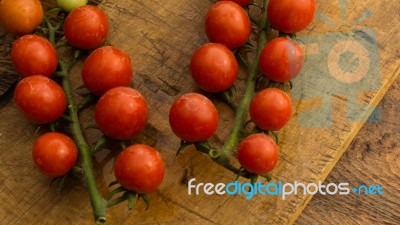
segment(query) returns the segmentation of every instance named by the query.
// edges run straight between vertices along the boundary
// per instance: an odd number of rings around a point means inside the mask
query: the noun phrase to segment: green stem
[[[216,161],[231,170],[237,170],[230,168],[230,164],[229,159],[233,152],[235,151],[241,131],[243,127],[250,103],[254,95],[254,93],[256,78],[259,73],[258,66],[259,68],[259,58],[262,50],[267,40],[267,36],[265,30],[267,26],[267,15],[265,11],[265,6],[266,8],[268,0],[264,0],[264,4],[261,12],[262,16],[260,20],[258,36],[257,49],[256,56],[253,63],[249,67],[247,81],[245,91],[242,99],[237,109],[236,114],[231,133],[221,150],[221,155]]]
[[[70,123],[70,128],[75,141],[78,147],[82,160],[82,167],[89,194],[90,200],[92,207],[95,220],[97,224],[104,224],[106,221],[105,211],[106,207],[106,202],[102,196],[97,186],[92,160],[92,155],[91,150],[89,146],[86,142],[81,129],[79,120],[78,115],[78,107],[74,101],[74,98],[71,89],[68,75],[69,71],[73,64],[68,64],[59,59],[59,66],[60,70],[59,74],[62,79],[62,87],[66,95],[68,104],[68,115]],[[48,36],[51,43],[55,46],[55,35],[56,31],[60,28],[60,24],[53,26],[50,22],[48,18],[46,18],[46,24],[49,30]],[[74,62],[76,59],[78,54],[74,54]]]
[[[86,142],[83,136],[79,121],[78,114],[78,108],[74,101],[69,82],[68,75],[69,68],[64,62],[60,60],[59,64],[62,74],[63,72],[62,86],[64,90],[67,97],[68,105],[68,113],[71,120],[71,130],[75,141],[78,147],[80,154],[82,158],[82,167],[92,207],[94,216],[97,224],[102,224],[106,222],[105,210],[106,208],[106,202],[98,190],[95,176],[93,167],[91,150],[89,146]]]
[[[50,22],[49,17],[45,16],[45,21],[46,25],[48,28],[48,36],[49,40],[53,45],[54,47],[55,45],[55,35],[56,31],[60,28],[60,25],[53,26]]]

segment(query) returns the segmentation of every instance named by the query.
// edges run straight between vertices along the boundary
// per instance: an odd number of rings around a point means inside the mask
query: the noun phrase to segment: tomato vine
[[[252,63],[248,64],[248,70],[245,90],[243,94],[243,97],[238,105],[235,105],[235,118],[233,123],[233,127],[228,138],[223,146],[218,150],[210,145],[210,143],[206,142],[195,143],[196,149],[209,155],[213,160],[227,169],[241,176],[249,178],[253,178],[255,175],[236,167],[230,163],[230,159],[232,154],[236,149],[242,131],[245,124],[250,102],[251,102],[254,93],[257,77],[260,76],[259,67],[259,61],[260,55],[264,46],[267,42],[267,29],[269,26],[266,11],[267,0],[264,0],[261,8],[260,18],[257,24],[257,34],[258,38],[255,58]],[[181,149],[190,144],[189,142],[182,141],[180,150]],[[267,178],[270,179],[270,175],[262,175]],[[232,105],[232,102],[228,103]]]
[[[38,124],[50,123],[50,132],[40,137],[34,147],[34,162],[43,173],[51,177],[57,176],[61,187],[69,171],[82,171],[87,188],[96,223],[101,224],[106,223],[106,209],[124,201],[128,201],[128,209],[132,208],[136,199],[143,199],[148,208],[149,200],[146,194],[156,191],[164,177],[164,162],[160,154],[152,147],[142,144],[132,144],[132,139],[142,131],[148,121],[148,112],[146,100],[139,92],[131,87],[133,69],[130,57],[121,50],[113,46],[102,47],[109,31],[109,22],[105,13],[97,6],[86,6],[87,0],[70,1],[58,0],[59,7],[65,10],[63,18],[53,26],[54,21],[45,14],[44,21],[45,27],[41,27],[53,47],[59,50],[65,46],[57,43],[56,36],[62,34],[70,46],[67,50],[73,50],[73,54],[64,54],[62,58],[58,56],[53,48],[45,47],[49,41],[40,39],[49,56],[45,61],[54,61],[54,65],[37,75],[28,68],[16,69],[24,79],[37,80],[48,85],[53,85],[55,92],[59,89],[61,100],[48,101],[46,106],[55,108],[54,102],[58,101],[60,112],[55,115],[41,115],[52,118],[43,121],[26,114],[23,108],[19,108],[31,122]],[[271,177],[270,173],[278,162],[278,137],[275,132],[284,126],[288,121],[292,112],[290,98],[282,91],[272,87],[286,88],[291,79],[298,75],[303,64],[304,58],[301,48],[288,37],[282,38],[269,42],[269,30],[285,27],[278,36],[292,36],[284,33],[304,29],[310,22],[312,12],[300,12],[308,15],[307,20],[293,27],[277,22],[269,23],[270,8],[285,9],[279,2],[265,0],[259,5],[246,0],[219,1],[210,8],[205,19],[205,32],[210,41],[215,43],[203,45],[193,55],[190,67],[192,78],[203,90],[211,92],[221,97],[235,112],[232,129],[224,144],[220,148],[216,148],[208,141],[216,132],[218,124],[218,113],[212,102],[199,93],[189,93],[179,97],[171,106],[169,121],[173,132],[182,140],[178,153],[193,143],[197,150],[208,155],[213,161],[239,176],[249,178],[254,183],[260,175],[270,181]],[[117,180],[108,187],[121,184],[111,190],[107,199],[102,196],[97,183],[93,163],[93,155],[113,141],[124,150],[118,155],[114,168],[114,173]],[[84,84],[90,93],[81,102],[77,102],[71,87],[69,72],[80,56],[81,49],[95,49],[84,62],[82,76]],[[68,144],[60,147],[60,151],[66,148],[72,152],[60,171],[46,171],[46,165],[41,164],[42,153],[57,160],[58,154],[48,153],[48,136],[57,138]],[[80,111],[91,104],[97,96],[95,126],[104,134],[93,147],[86,141],[79,115]],[[239,61],[247,71],[246,83],[240,103],[234,101],[236,92],[233,85],[237,78]],[[76,147],[66,135],[54,132],[60,128],[55,125],[60,120],[66,122],[68,131],[73,137]],[[22,30],[11,30],[15,34],[27,34],[39,23],[35,22]],[[38,10],[37,14],[27,15],[40,20],[42,12],[38,0],[32,0]],[[240,167],[235,166],[231,161],[232,155],[237,150]],[[77,159],[76,148],[78,149],[82,168],[71,168]],[[253,24],[257,40],[254,44],[249,42],[249,38]],[[252,133],[243,138],[245,130],[250,123],[255,123]],[[258,20],[251,15],[249,7],[257,7]],[[230,13],[236,20],[227,21],[221,14]],[[61,83],[62,90],[57,83],[49,79],[53,74]],[[275,62],[274,55],[278,55],[278,61],[289,61],[281,58],[290,58],[289,63]],[[0,25],[7,27],[8,25],[0,15]],[[102,82],[98,82],[99,73],[107,73],[108,77],[101,75]],[[275,98],[280,102],[280,106],[272,106]],[[244,57],[242,52],[251,52],[252,56]],[[310,0],[309,7],[315,7],[314,0]],[[19,107],[19,95],[15,94],[15,99]],[[28,102],[30,98],[22,97],[22,101]],[[54,12],[62,9],[56,8],[47,12]],[[278,116],[280,121],[270,122]],[[262,114],[268,110],[269,117]],[[0,7],[0,12],[8,9]],[[59,69],[54,72],[56,63]],[[118,61],[118,67],[112,60]],[[249,115],[252,120],[246,121]],[[275,42],[281,46],[275,47]]]
[[[311,0],[301,3],[283,0],[263,0],[260,5],[246,1],[215,1],[207,13],[205,23],[205,31],[210,42],[221,43],[232,49],[237,59],[247,71],[246,83],[242,97],[238,105],[235,101],[235,87],[233,86],[226,91],[228,84],[219,89],[213,87],[219,85],[221,77],[227,79],[235,76],[227,73],[234,67],[232,63],[221,63],[231,61],[228,57],[222,54],[216,54],[216,48],[212,51],[199,53],[199,49],[210,48],[214,44],[206,44],[196,50],[193,56],[190,69],[195,82],[202,90],[210,92],[225,91],[217,93],[235,112],[235,116],[230,134],[222,146],[218,148],[207,140],[199,142],[193,142],[183,139],[177,153],[179,153],[189,145],[194,144],[197,150],[206,154],[217,163],[236,174],[249,179],[254,183],[261,176],[271,180],[271,175],[266,173],[270,173],[278,161],[278,136],[277,132],[288,123],[292,113],[292,103],[289,96],[284,92],[288,86],[292,88],[292,80],[300,73],[304,62],[304,54],[301,48],[292,38],[294,34],[288,32],[296,32],[304,29],[310,24],[315,13],[315,1]],[[249,40],[249,20],[255,27],[257,40],[255,44]],[[241,151],[238,157],[241,167],[237,167],[231,162],[232,154],[237,151]],[[190,124],[184,124],[170,121],[171,127],[182,126],[190,126]],[[254,124],[253,130],[249,133],[243,133],[250,123]],[[280,31],[277,39],[272,37],[272,30]],[[299,16],[304,16],[305,20],[293,21]],[[224,59],[217,62],[209,60],[214,57],[214,61],[219,57]],[[274,137],[276,141],[270,141],[266,134]],[[250,56],[242,56],[243,52],[253,54]],[[260,136],[250,135],[255,133],[265,133]],[[291,14],[290,18],[286,17],[285,13]],[[254,7],[259,10],[250,10],[250,7]],[[249,114],[251,119],[246,122]],[[194,62],[197,67],[191,67]],[[235,83],[229,80],[229,84]],[[180,112],[184,115],[187,112]]]

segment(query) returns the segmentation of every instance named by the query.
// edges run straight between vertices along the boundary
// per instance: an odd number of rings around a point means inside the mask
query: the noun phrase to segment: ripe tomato
[[[286,37],[282,37],[280,38],[276,38],[266,44],[261,53],[259,61],[260,69],[264,76],[271,80],[278,82],[284,82],[288,81],[297,77],[301,70],[303,66],[304,62],[304,53],[299,44]]]
[[[240,163],[243,168],[252,173],[259,174],[265,174],[272,171],[275,167],[278,161],[279,155],[279,150],[276,144],[273,139],[266,135],[261,133],[257,133],[249,136],[242,140],[238,147],[237,156]]]
[[[195,93],[188,93],[178,98],[172,105],[169,114],[169,121],[172,131],[181,139],[190,142],[195,142],[204,141],[210,138],[215,132],[218,126],[218,113],[215,107],[211,101],[203,95]]]
[[[163,180],[165,171],[164,162],[160,154],[156,150],[149,146],[142,144],[136,144],[128,147],[121,152],[118,156],[115,162],[114,167],[114,173],[116,178],[121,185],[127,189],[139,193],[145,193],[147,194],[155,191],[159,186]]]
[[[27,118],[32,122],[38,124],[44,124],[52,122],[60,118],[63,114],[65,110],[67,103],[66,97],[64,92],[58,84],[52,80],[44,76],[40,75],[35,75],[24,78],[20,81],[16,87],[14,94],[14,99],[17,106],[22,113]]]
[[[316,1],[314,0],[270,0],[267,9],[267,13],[268,19],[271,25],[276,29],[283,32],[288,33],[293,33],[298,32],[306,28],[312,21],[314,17],[316,10]]]
[[[43,9],[40,0],[0,0],[0,26],[4,28],[5,31],[13,34],[22,35],[32,33],[37,26],[42,22],[44,15]]]
[[[83,6],[87,4],[88,0],[57,0],[57,6],[68,12],[70,12],[75,9],[81,6]]]
[[[75,9],[68,15],[65,21],[64,26],[64,32],[66,40],[73,46],[78,48],[85,49],[91,49],[99,47],[105,41],[109,31],[109,22],[107,17],[105,13],[99,8],[95,6],[90,5],[86,5]]]
[[[250,35],[251,31],[251,25],[249,17],[245,10],[239,5],[231,1],[219,1],[212,6],[208,11],[206,16],[205,27],[205,31],[208,38],[211,42],[220,43],[226,45],[228,48],[233,49],[237,48],[243,45],[247,40]]]
[[[26,77],[31,75],[35,75],[39,74],[48,77],[52,76],[56,69],[58,64],[58,58],[57,53],[55,49],[51,43],[46,39],[38,35],[24,35],[13,42],[11,54],[12,63],[15,69],[22,77]]]
[[[220,92],[225,90],[231,87],[236,80],[238,72],[238,64],[235,57],[231,51],[225,46],[221,44],[215,43],[210,43],[202,46],[195,51],[191,59],[190,68],[191,73],[192,77],[198,86],[202,89],[206,91],[213,92]]]
[[[238,4],[243,7],[248,5],[253,1],[251,0],[230,0]],[[221,1],[230,1],[228,0],[218,0]]]
[[[133,76],[133,69],[132,62],[130,56],[118,48],[109,46],[105,46],[97,49],[88,56],[84,63],[82,71],[82,76],[83,82],[86,88],[93,93],[100,96],[107,91],[112,88],[120,86],[129,86],[132,80]]]
[[[275,131],[280,129],[285,126],[291,117],[292,111],[292,105],[290,97],[283,91],[277,88],[268,88],[261,91],[254,96],[250,104],[249,114],[253,122],[260,128],[264,130],[271,131]]]
[[[51,132],[43,135],[38,138],[34,143],[32,153],[33,159],[35,164],[40,171],[45,175],[51,177],[57,177],[65,175],[73,166],[77,160],[78,155],[78,151],[76,146],[74,142],[67,136],[63,134],[55,132]]]
[[[144,128],[147,122],[148,116],[148,109],[146,101],[142,95],[137,90],[127,87],[116,87],[108,91],[101,97],[96,106],[95,113],[95,121],[101,131],[109,137],[118,140],[128,140],[138,135]]]

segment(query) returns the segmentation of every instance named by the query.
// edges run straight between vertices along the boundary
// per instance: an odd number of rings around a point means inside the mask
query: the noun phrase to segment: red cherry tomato
[[[55,49],[51,43],[46,39],[40,36],[36,35],[26,35],[17,39],[13,44],[11,54],[12,63],[16,71],[23,77],[40,74],[48,77],[52,76],[56,69],[58,64],[58,58],[57,53]]]
[[[0,0],[0,26],[4,28],[5,31],[13,34],[22,35],[32,33],[37,26],[42,22],[44,14],[42,6],[40,0]]]
[[[261,53],[259,61],[260,69],[264,76],[271,80],[278,82],[284,82],[288,81],[297,77],[301,70],[303,66],[304,62],[304,53],[299,44],[286,37],[282,37],[280,38],[276,38],[266,44]]]
[[[279,151],[278,147],[271,137],[261,133],[257,133],[249,136],[242,140],[238,147],[237,156],[240,163],[243,168],[252,173],[259,174],[265,174],[271,172],[275,167],[278,161],[279,155]]]
[[[245,10],[239,5],[231,1],[219,1],[212,6],[208,11],[206,16],[205,27],[205,31],[208,38],[211,42],[220,43],[226,45],[228,48],[233,49],[237,48],[243,45],[247,40],[250,35],[251,31],[251,25],[249,17]]]
[[[225,90],[231,87],[236,80],[238,72],[238,64],[235,57],[232,52],[228,48],[221,44],[214,43],[210,43],[202,46],[196,50],[192,57],[190,65],[190,69],[192,77],[198,86],[202,89],[206,91],[213,92],[220,92]]]
[[[58,84],[52,80],[44,76],[40,75],[35,75],[24,78],[20,81],[16,87],[14,94],[14,99],[17,106],[24,116],[28,118],[32,122],[38,124],[44,124],[52,122],[60,118],[63,114],[65,110],[67,103],[66,97],[64,92]]]
[[[169,121],[172,131],[181,139],[190,142],[195,142],[204,141],[210,138],[215,132],[218,126],[218,113],[215,107],[211,101],[203,95],[195,93],[188,93],[180,97],[172,104],[169,115]]]
[[[78,151],[76,146],[74,142],[67,136],[63,134],[55,132],[51,132],[43,135],[38,138],[34,143],[32,153],[33,159],[35,164],[40,171],[45,175],[51,177],[57,177],[65,175],[73,166],[77,160],[78,155]]]
[[[275,131],[280,129],[285,126],[291,117],[292,111],[292,105],[290,97],[283,91],[277,88],[268,88],[261,91],[254,96],[250,104],[249,114],[253,122],[260,128],[264,130],[271,131]]]
[[[159,186],[163,180],[165,171],[164,162],[160,154],[156,150],[149,146],[142,144],[136,144],[128,147],[119,154],[115,162],[114,167],[114,173],[116,178],[121,185],[127,189],[139,193],[145,193],[147,194],[155,191]]]
[[[91,49],[100,47],[103,42],[105,41],[109,31],[109,22],[107,17],[105,13],[99,8],[95,6],[90,5],[86,5],[77,8],[72,11],[67,17],[64,24],[64,32],[66,40],[73,46],[78,48],[85,49]]]
[[[109,46],[105,46],[97,49],[88,56],[83,65],[82,74],[83,83],[88,90],[95,94],[100,96],[112,88],[120,86],[129,86],[132,81],[133,75],[133,70],[132,61],[129,55],[124,52],[118,48]]]
[[[230,1],[234,2],[238,4],[243,7],[248,5],[253,1],[251,0],[232,0]],[[229,1],[231,0],[218,0],[221,1]]]
[[[128,87],[116,87],[108,91],[101,97],[96,106],[95,113],[95,121],[101,131],[108,137],[118,140],[128,140],[138,135],[144,128],[147,122],[148,116],[148,109],[146,101],[142,95],[138,91]]]
[[[293,33],[298,32],[306,28],[313,20],[316,10],[316,0],[270,0],[267,9],[267,13],[268,19],[271,25],[276,29],[283,32],[288,33]]]

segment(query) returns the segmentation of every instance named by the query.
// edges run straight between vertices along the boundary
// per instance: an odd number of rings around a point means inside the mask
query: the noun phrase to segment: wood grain
[[[129,212],[124,204],[108,210],[109,224],[290,224],[294,222],[312,196],[294,195],[283,201],[277,196],[254,196],[249,202],[244,196],[188,195],[186,186],[180,182],[186,167],[191,167],[198,182],[229,183],[236,177],[216,165],[205,156],[190,149],[176,158],[174,153],[180,141],[172,134],[167,121],[170,104],[181,94],[197,90],[190,78],[187,67],[192,53],[199,46],[207,42],[204,32],[203,21],[206,12],[211,3],[207,1],[125,1],[107,0],[100,5],[108,13],[111,23],[111,32],[107,42],[128,52],[133,57],[135,72],[134,87],[143,93],[150,105],[150,115],[149,124],[138,140],[156,147],[165,158],[167,169],[165,180],[157,193],[150,195],[152,207],[146,212],[143,202],[138,202],[133,211]],[[376,42],[369,42],[378,49],[379,58],[378,65],[381,77],[379,88],[360,94],[360,101],[370,104],[355,115],[357,123],[347,120],[347,102],[357,106],[358,99],[326,91],[323,87],[329,84],[326,79],[299,79],[296,83],[298,89],[292,96],[302,96],[302,90],[318,90],[321,98],[316,100],[305,96],[294,103],[296,112],[290,123],[281,133],[281,151],[280,162],[274,172],[274,182],[315,182],[324,180],[339,159],[372,111],[399,73],[398,68],[400,64],[399,51],[394,47],[399,45],[393,36],[400,33],[397,26],[399,5],[388,8],[386,3],[369,0],[361,3],[349,0],[346,16],[354,21],[365,9],[371,10],[371,16],[360,24],[333,27],[317,19],[307,30],[299,34],[300,41],[312,36],[342,38],[355,34],[367,41],[372,39],[354,31],[366,28],[374,28]],[[0,224],[24,224],[28,221],[33,224],[92,224],[91,210],[84,186],[78,181],[70,181],[62,194],[57,194],[54,189],[48,186],[49,181],[36,171],[30,157],[30,150],[33,140],[46,129],[29,124],[19,113],[11,102],[1,109],[0,134]],[[95,156],[99,184],[105,196],[108,192],[107,185],[115,179],[112,174],[112,164],[116,151],[104,150]],[[329,99],[333,101],[331,117],[321,117],[322,122],[333,120],[330,127],[303,127],[316,118],[299,116],[309,109],[324,106],[321,99]],[[221,144],[229,131],[233,113],[225,105],[213,99],[220,111],[221,125],[212,141]],[[322,0],[318,2],[318,11],[340,23],[339,4],[335,1]],[[71,71],[71,81],[76,88],[81,85],[80,71],[82,60]],[[309,56],[304,72],[309,75],[319,69],[321,65],[309,63],[313,56]],[[93,107],[82,114],[81,119],[86,124],[93,122]],[[90,129],[87,134],[90,142],[94,142],[100,134]],[[358,60],[347,63],[348,68],[357,64]],[[246,75],[241,71],[239,85]]]
[[[399,190],[400,182],[400,148],[399,143],[400,137],[398,116],[399,116],[400,107],[398,103],[400,100],[400,79],[397,79],[378,106],[381,113],[381,121],[372,123],[366,123],[351,144],[343,156],[336,165],[323,184],[332,183],[347,182],[354,186],[379,184],[383,186],[384,194],[380,196],[365,195],[331,196],[315,195],[298,219],[295,224],[299,225],[318,224],[361,224],[365,225],[374,224],[400,224],[400,194]]]
[[[11,92],[11,87],[17,82],[19,78],[12,66],[11,59],[11,47],[13,39],[14,39],[13,36],[5,33],[0,29],[0,50],[1,48],[0,55],[0,107],[4,105],[10,98],[11,94],[7,94],[7,92]]]

